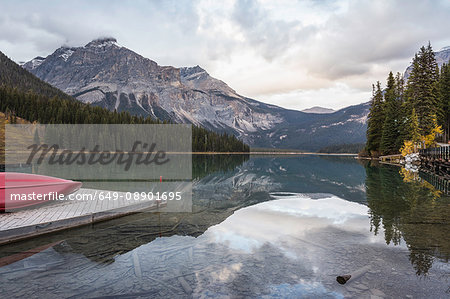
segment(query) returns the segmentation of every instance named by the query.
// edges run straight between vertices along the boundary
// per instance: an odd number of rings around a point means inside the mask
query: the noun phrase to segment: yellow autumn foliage
[[[417,181],[418,177],[418,174],[408,170],[402,167],[400,171],[401,176],[402,174],[403,180],[403,181],[408,183],[409,182]]]
[[[443,130],[441,126],[437,125],[437,121],[435,117],[434,120],[434,126],[430,134],[429,134],[425,136],[421,136],[422,141],[426,144],[425,145],[426,148],[431,147],[436,145],[436,136],[443,133]]]
[[[407,155],[414,153],[415,151],[416,146],[415,145],[412,141],[406,140],[408,141],[404,141],[404,145],[401,147],[400,151],[402,156],[405,157]]]
[[[426,149],[427,148],[436,146],[436,136],[443,133],[443,131],[442,127],[437,124],[436,118],[434,118],[434,126],[430,134],[424,136],[420,134],[420,142],[414,142],[410,140],[406,140],[400,150],[401,155],[404,156],[417,152],[417,149],[422,147],[420,146],[424,145]]]
[[[432,195],[434,199],[439,198],[442,194],[442,192],[437,189],[431,184],[425,180],[421,179],[418,173],[406,169],[402,167],[400,171],[399,172],[403,178],[404,183],[414,183],[421,187],[428,189]]]

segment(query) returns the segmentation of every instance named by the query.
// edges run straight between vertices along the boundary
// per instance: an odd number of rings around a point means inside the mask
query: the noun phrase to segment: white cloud
[[[36,56],[47,56],[63,43],[74,46],[83,45],[98,36],[115,36],[121,44],[163,65],[185,66],[190,65],[200,65],[243,95],[289,108],[300,109],[315,105],[336,108],[367,101],[371,84],[377,80],[384,81],[388,71],[403,71],[419,47],[430,40],[435,49],[450,45],[448,30],[450,26],[450,5],[448,1],[367,1],[342,0],[336,1],[298,0],[240,0],[216,1],[210,0],[188,1],[77,1],[67,2],[41,1],[12,1],[2,1],[0,12],[0,50],[17,61],[28,60]]]
[[[336,83],[335,85],[325,88],[298,90],[285,93],[280,93],[272,95],[262,95],[258,98],[266,102],[273,102],[283,107],[300,110],[318,105],[328,107],[326,108],[338,109],[363,102],[367,102],[370,100],[371,90],[367,90],[362,91],[355,89],[353,89],[346,85],[341,83]]]

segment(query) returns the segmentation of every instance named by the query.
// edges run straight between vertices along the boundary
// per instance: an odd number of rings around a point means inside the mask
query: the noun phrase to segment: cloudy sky
[[[430,40],[435,51],[450,44],[450,0],[437,1],[411,0],[406,1],[296,0],[250,0],[146,1],[142,0],[124,1],[52,1],[0,0],[0,50],[16,61],[26,61],[37,56],[46,56],[62,45],[81,46],[98,37],[113,36],[122,45],[163,65],[182,66],[200,65],[212,75],[226,82],[240,94],[287,108],[300,109],[318,105],[335,109],[367,101],[370,97],[371,84],[378,80],[384,82],[389,70],[403,72],[419,48]]]

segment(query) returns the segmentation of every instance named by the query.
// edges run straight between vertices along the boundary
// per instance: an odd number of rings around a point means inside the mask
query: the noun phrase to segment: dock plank
[[[1,244],[49,232],[68,228],[103,220],[109,218],[118,217],[145,209],[153,208],[157,209],[159,207],[154,203],[137,201],[127,201],[124,193],[116,200],[99,200],[98,190],[86,189],[81,188],[76,194],[90,194],[96,197],[92,200],[67,200],[44,204],[39,207],[14,211],[10,213],[0,214],[0,244]]]

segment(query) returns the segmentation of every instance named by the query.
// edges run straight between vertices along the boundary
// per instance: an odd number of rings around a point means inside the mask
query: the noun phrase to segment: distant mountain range
[[[301,110],[301,112],[308,113],[325,114],[333,113],[337,111],[334,110],[329,108],[325,108],[317,106],[315,106],[310,108]]]
[[[83,47],[61,47],[47,57],[37,57],[23,65],[24,68],[43,80],[69,94],[82,102],[107,108],[111,110],[128,111],[137,115],[150,116],[163,120],[196,124],[215,131],[232,133],[254,147],[277,148],[287,148],[316,151],[326,146],[336,144],[364,143],[366,136],[366,126],[369,104],[365,103],[345,108],[335,112],[321,109],[319,113],[316,106],[312,111],[295,111],[263,103],[238,94],[225,83],[210,76],[207,71],[198,66],[177,68],[170,66],[160,66],[155,62],[119,45],[114,38],[95,39]]]

